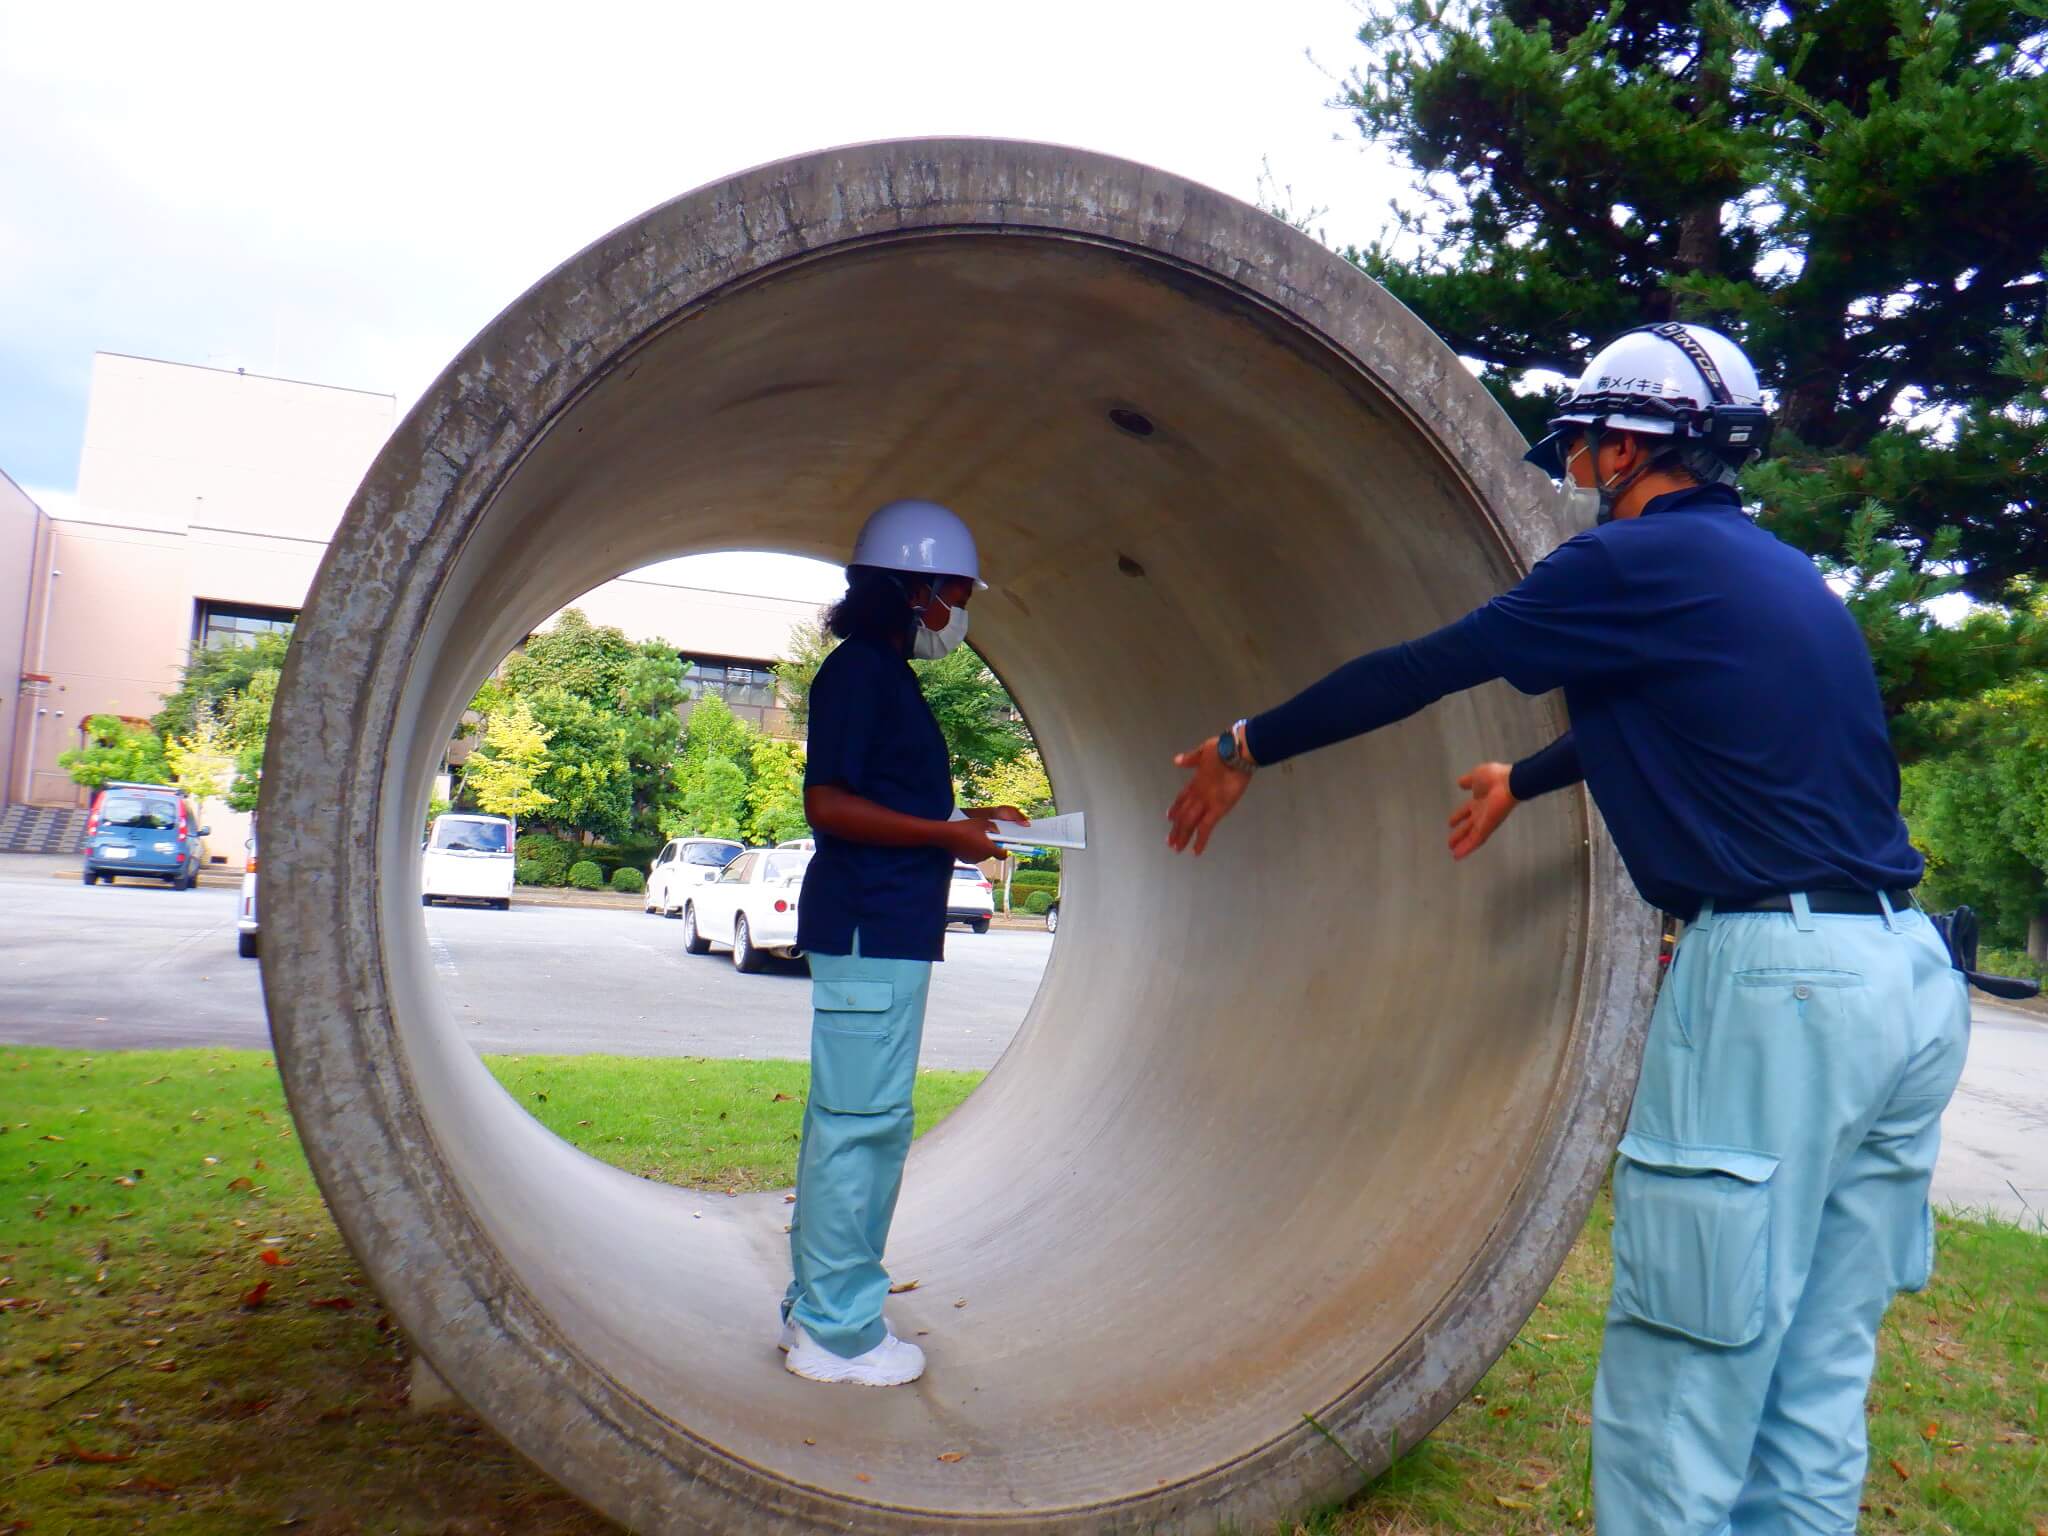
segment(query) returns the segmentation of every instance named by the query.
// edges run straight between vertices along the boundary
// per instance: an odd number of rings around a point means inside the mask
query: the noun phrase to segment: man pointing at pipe
[[[1962,1071],[1969,1024],[1965,982],[1910,892],[1923,872],[1898,811],[1899,780],[1869,656],[1855,623],[1810,561],[1752,524],[1732,487],[1739,467],[1765,450],[1770,427],[1753,367],[1727,337],[1677,323],[1628,332],[1597,354],[1529,457],[1595,510],[1593,524],[1543,559],[1518,586],[1436,633],[1360,657],[1277,708],[1237,723],[1175,761],[1193,773],[1171,808],[1169,846],[1199,853],[1260,768],[1391,724],[1449,693],[1501,677],[1528,694],[1563,688],[1573,730],[1516,765],[1482,764],[1458,782],[1472,795],[1451,820],[1454,857],[1476,851],[1522,799],[1585,781],[1643,898],[1689,923],[1654,1012],[1638,1089],[1615,1171],[1614,1285],[1594,1398],[1596,1525],[1604,1536],[1853,1532],[1866,1460],[1865,1407],[1879,1322],[1894,1293],[1926,1284],[1933,1250],[1927,1197],[1943,1111]]]

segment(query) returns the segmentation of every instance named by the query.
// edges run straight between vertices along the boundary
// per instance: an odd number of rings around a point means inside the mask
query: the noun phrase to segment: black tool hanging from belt
[[[1950,912],[1927,914],[1943,937],[1954,967],[1964,975],[1968,983],[1991,996],[2014,1001],[2029,999],[2039,995],[2042,986],[2036,981],[1981,972],[1976,969],[1979,944],[1979,928],[1977,916],[1971,907],[1963,905]]]

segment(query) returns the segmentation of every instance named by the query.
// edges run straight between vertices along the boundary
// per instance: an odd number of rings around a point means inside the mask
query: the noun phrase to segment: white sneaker
[[[785,1369],[803,1378],[826,1383],[848,1383],[883,1387],[907,1384],[918,1379],[926,1368],[923,1350],[888,1333],[879,1345],[854,1358],[837,1356],[810,1339],[800,1326],[796,1326],[796,1339],[785,1358]]]

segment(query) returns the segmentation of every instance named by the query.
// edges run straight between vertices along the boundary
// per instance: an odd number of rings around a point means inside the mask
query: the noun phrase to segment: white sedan
[[[768,953],[791,959],[802,958],[796,944],[799,891],[814,853],[802,850],[764,849],[743,853],[723,868],[716,881],[687,890],[683,913],[685,948],[691,954],[706,954],[714,943],[729,945],[736,970],[749,973],[760,970]]]
[[[688,893],[696,887],[716,881],[722,870],[744,851],[744,845],[731,839],[693,837],[673,839],[666,844],[650,869],[645,892],[644,911],[679,917]]]

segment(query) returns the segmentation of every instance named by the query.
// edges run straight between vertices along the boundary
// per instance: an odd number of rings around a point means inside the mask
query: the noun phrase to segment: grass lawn
[[[353,1265],[321,1203],[291,1128],[274,1067],[261,1053],[216,1051],[81,1053],[0,1047],[0,1534],[141,1530],[187,1536],[264,1532],[538,1536],[613,1532],[466,1414],[413,1414],[406,1408],[406,1349]],[[1867,1532],[1972,1532],[2048,1536],[2048,1239],[1978,1222],[1944,1221],[1935,1283],[1890,1313],[1872,1406]],[[1359,1498],[1301,1528],[1318,1535],[1589,1530],[1587,1410],[1609,1271],[1605,1200],[1539,1312],[1474,1394],[1438,1432]],[[555,1133],[632,1172],[727,1191],[788,1184],[806,1074],[801,1064],[503,1056],[490,1067]],[[920,1129],[943,1117],[974,1086],[975,1074],[927,1073],[917,1080]]]

